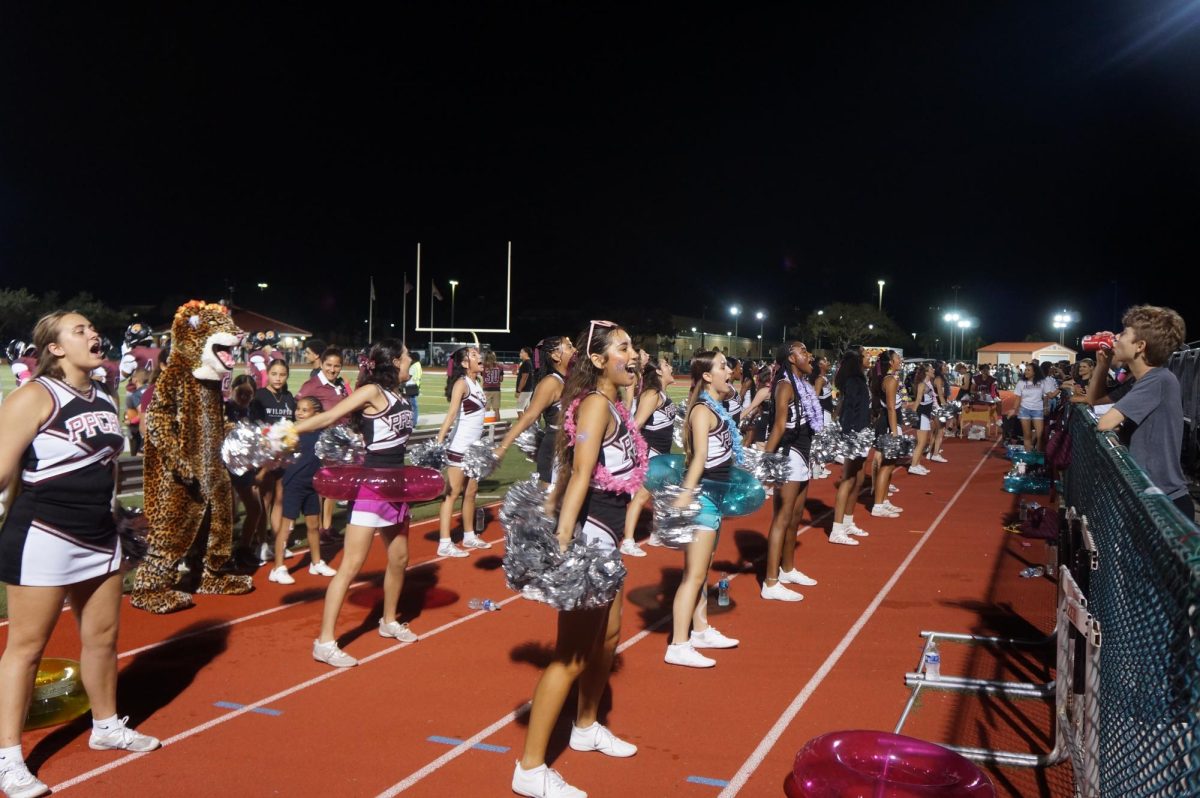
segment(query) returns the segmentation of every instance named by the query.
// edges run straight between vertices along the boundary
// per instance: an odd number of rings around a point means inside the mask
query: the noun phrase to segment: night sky
[[[1200,2],[1120,2],[788,4],[782,6],[554,4],[396,4],[372,14],[341,6],[323,13],[210,4],[152,4],[139,11],[39,3],[6,7],[0,41],[0,286],[92,291],[115,305],[174,303],[193,295],[216,300],[233,284],[235,302],[314,329],[364,332],[367,279],[375,274],[379,319],[400,321],[401,272],[414,270],[416,242],[423,243],[425,276],[459,279],[456,323],[501,326],[504,242],[513,240],[518,314],[507,348],[552,333],[529,319],[557,307],[620,320],[624,309],[650,306],[710,318],[733,302],[769,313],[774,329],[832,301],[877,302],[877,279],[887,280],[883,305],[908,331],[926,331],[954,302],[980,320],[984,340],[1023,339],[1063,307],[1083,315],[1069,337],[1118,324],[1113,313],[1136,301],[1170,304],[1192,322],[1189,336],[1200,337],[1194,273],[1200,233]],[[434,321],[448,323],[448,301]]]

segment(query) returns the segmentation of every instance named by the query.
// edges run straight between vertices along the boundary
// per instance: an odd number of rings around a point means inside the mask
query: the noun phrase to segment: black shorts
[[[309,486],[293,489],[285,489],[282,507],[282,514],[285,519],[294,520],[302,515],[309,516],[319,515],[320,509],[319,495]]]
[[[557,446],[557,429],[547,429],[542,439],[536,454],[536,464],[540,481],[547,484],[553,481],[554,466]]]
[[[667,427],[659,430],[643,430],[642,434],[651,452],[651,456],[658,454],[670,454],[673,442],[673,427]]]

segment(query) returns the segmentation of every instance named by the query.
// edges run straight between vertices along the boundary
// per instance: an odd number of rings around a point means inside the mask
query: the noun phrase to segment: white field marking
[[[391,798],[406,790],[473,748],[473,746],[494,734],[528,712],[531,706],[531,702],[527,702],[518,709],[504,716],[391,787],[378,795],[377,798]],[[616,653],[621,653],[644,639],[672,619],[673,615],[669,613],[650,626],[631,637],[617,647]],[[797,534],[801,534],[814,526],[821,520],[830,515],[833,511],[827,511],[799,530]],[[735,573],[727,576],[731,582],[741,574]]]
[[[721,792],[717,798],[732,798],[742,789],[807,701],[835,666],[842,656],[871,618],[943,519],[961,496],[967,486],[990,456],[997,444],[993,443],[948,503],[914,546],[856,621],[761,741],[757,747]]]
[[[163,740],[163,747],[173,745],[261,707],[269,705],[352,670],[351,668],[333,668],[325,673],[224,714]],[[143,757],[150,751],[130,754],[53,786],[50,791],[55,792],[83,783]],[[421,635],[422,640],[428,639],[481,616],[489,614],[487,610],[479,610],[469,615],[456,619]],[[360,659],[359,664],[364,665],[414,644],[401,642]],[[498,602],[501,607],[523,597],[518,594]]]

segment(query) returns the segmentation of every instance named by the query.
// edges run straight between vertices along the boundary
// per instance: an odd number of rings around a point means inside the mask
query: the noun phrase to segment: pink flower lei
[[[622,402],[611,402],[627,429],[634,443],[635,452],[634,457],[635,467],[627,476],[616,477],[602,464],[597,462],[592,477],[592,482],[603,491],[623,493],[633,496],[643,484],[648,468],[648,445],[631,418]],[[569,444],[574,445],[576,441],[577,429],[575,420],[577,409],[588,393],[575,398],[564,415],[563,426]]]

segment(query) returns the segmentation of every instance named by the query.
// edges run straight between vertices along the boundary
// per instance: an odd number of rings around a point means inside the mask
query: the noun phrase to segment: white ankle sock
[[[0,770],[6,770],[10,768],[24,763],[23,755],[21,746],[19,745],[4,748],[0,748]]]
[[[115,714],[109,718],[101,719],[93,718],[93,728],[98,731],[107,731],[116,725],[119,717]]]
[[[848,527],[853,526],[853,514],[845,514],[843,523],[844,527]]]
[[[452,545],[452,540],[448,537],[446,538],[439,538],[439,546],[447,546]]]
[[[846,522],[834,522],[832,526],[831,534],[836,534],[844,531],[847,525]]]
[[[464,540],[470,540],[475,539],[476,535],[475,531],[464,531]]]

